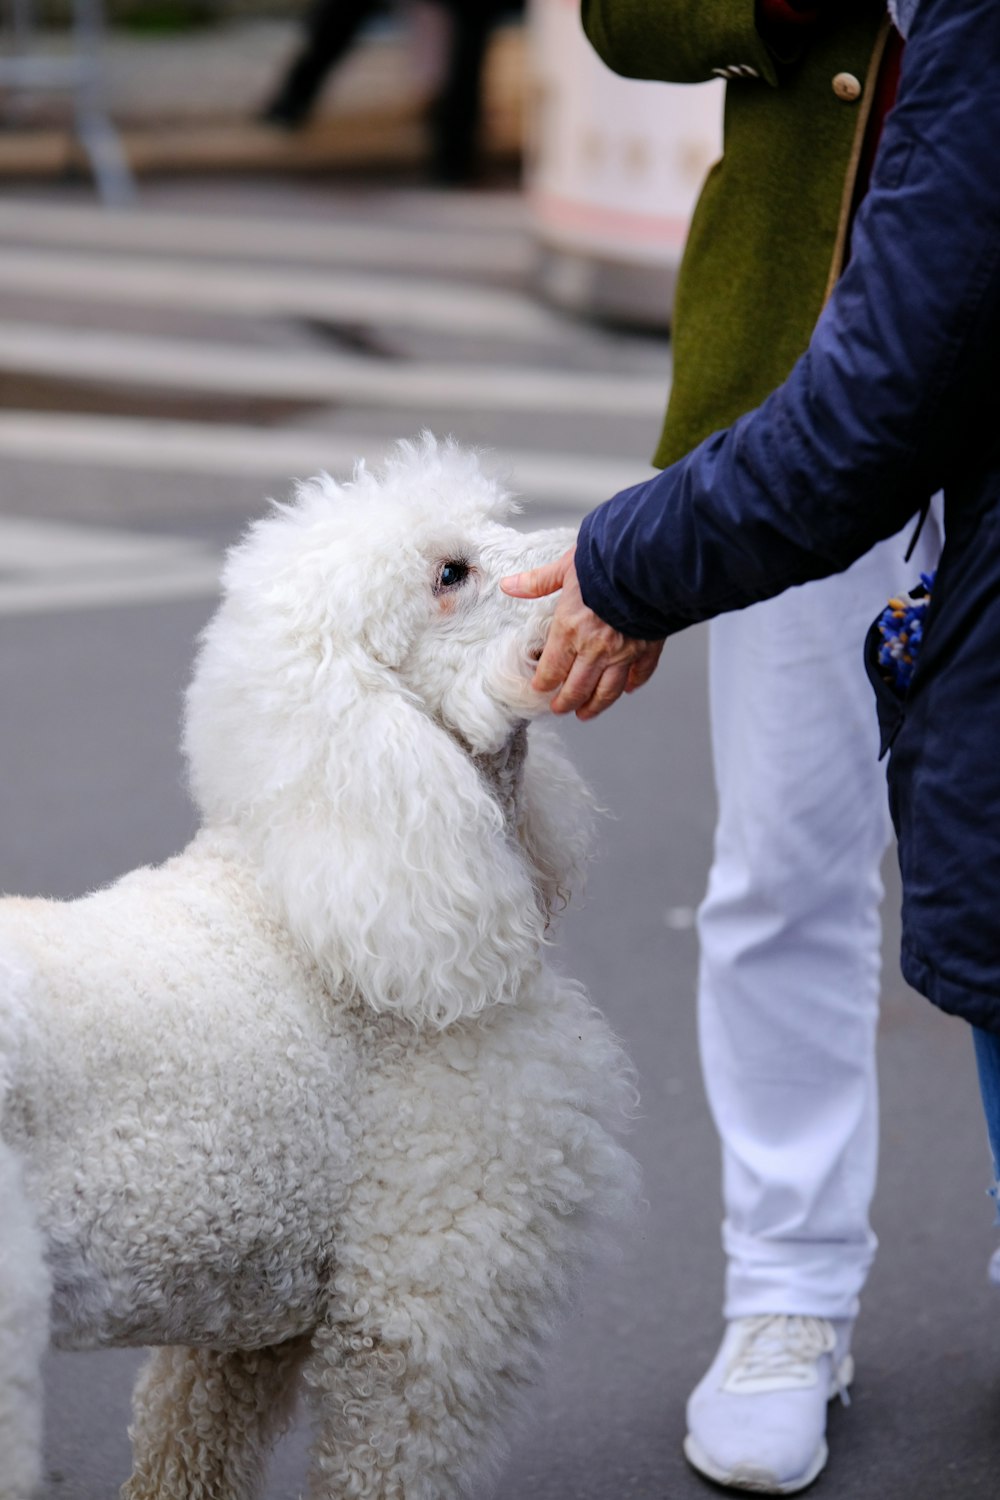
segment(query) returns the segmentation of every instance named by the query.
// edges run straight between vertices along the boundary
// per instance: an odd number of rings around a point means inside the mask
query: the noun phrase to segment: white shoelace
[[[835,1352],[836,1336],[829,1322],[816,1317],[781,1315],[763,1315],[741,1319],[741,1341],[731,1357],[725,1377],[724,1388],[734,1393],[813,1387],[818,1379],[817,1363],[822,1357]],[[841,1399],[846,1401],[846,1391],[839,1385],[839,1372],[834,1368],[833,1373]]]

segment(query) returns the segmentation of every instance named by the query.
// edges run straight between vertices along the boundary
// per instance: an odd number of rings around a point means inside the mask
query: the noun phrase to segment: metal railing
[[[64,57],[37,50],[38,24],[35,0],[6,0],[4,7],[4,32],[10,43],[0,57],[0,91],[16,93],[69,93],[72,98],[75,132],[87,156],[101,199],[110,206],[123,207],[134,201],[135,187],[122,144],[109,116],[102,58],[105,24],[102,0],[72,0],[72,27],[69,49]]]

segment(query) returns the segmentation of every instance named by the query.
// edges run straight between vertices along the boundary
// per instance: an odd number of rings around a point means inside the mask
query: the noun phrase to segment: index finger
[[[574,556],[572,549],[560,557],[539,567],[502,578],[499,583],[502,591],[514,597],[537,598],[552,594],[562,588],[565,577]]]

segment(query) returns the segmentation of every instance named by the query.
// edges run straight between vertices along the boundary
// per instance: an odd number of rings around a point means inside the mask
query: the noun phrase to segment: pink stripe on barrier
[[[689,221],[677,217],[643,214],[586,204],[551,194],[534,192],[531,196],[532,207],[541,221],[568,228],[588,229],[605,235],[618,234],[626,241],[630,240],[681,247],[686,239]]]

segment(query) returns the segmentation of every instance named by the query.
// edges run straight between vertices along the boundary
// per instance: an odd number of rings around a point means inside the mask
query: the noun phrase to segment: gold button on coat
[[[848,102],[856,101],[862,94],[862,86],[858,78],[849,72],[840,72],[833,77],[832,84],[833,91],[839,99]]]

